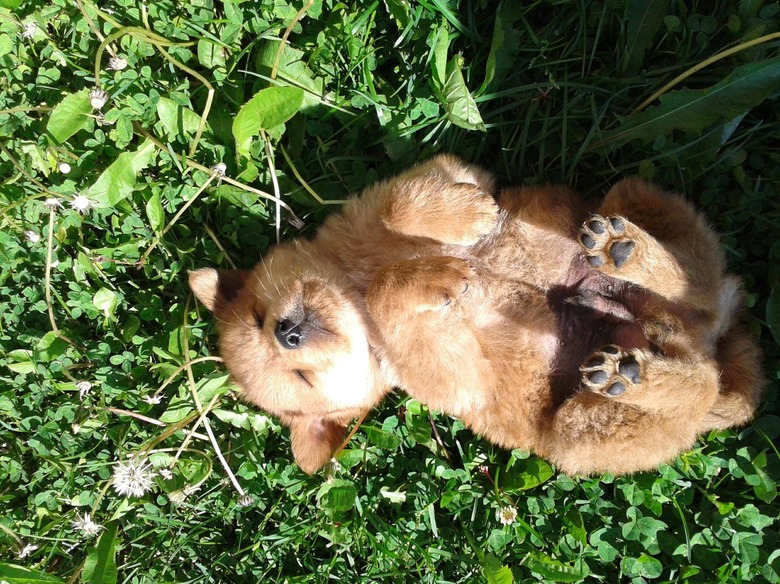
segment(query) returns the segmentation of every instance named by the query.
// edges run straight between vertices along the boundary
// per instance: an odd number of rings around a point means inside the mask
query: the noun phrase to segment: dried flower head
[[[107,101],[109,97],[107,92],[99,88],[94,88],[96,89],[91,90],[89,94],[90,103],[93,109],[100,109],[104,106]]]
[[[252,505],[253,501],[252,497],[250,495],[246,494],[239,499],[239,505],[243,507],[247,507],[251,505]]]
[[[166,468],[159,470],[159,474],[162,478],[166,480],[170,480],[173,478],[173,474],[171,470],[167,468]]]
[[[153,484],[154,472],[151,465],[146,459],[138,457],[131,457],[124,462],[116,463],[113,476],[113,488],[119,495],[128,496],[140,497],[150,490]]]
[[[85,380],[77,381],[75,385],[79,392],[79,397],[83,400],[90,391],[92,387],[91,383]]]
[[[37,30],[37,23],[33,22],[29,22],[24,24],[22,33],[22,37],[26,39],[31,39],[35,34]]]
[[[17,554],[18,559],[23,559],[27,557],[34,551],[40,547],[34,544],[26,544],[20,550]]]
[[[32,243],[36,243],[40,241],[40,235],[34,231],[30,230],[26,231],[25,230],[24,236],[26,240]]]
[[[144,399],[145,402],[150,405],[156,405],[160,404],[162,400],[162,396],[158,395],[154,394],[156,395],[146,396]]]
[[[68,174],[71,170],[71,165],[68,163],[63,161],[59,161],[57,165],[58,171],[62,174]]]
[[[77,514],[75,519],[70,523],[75,529],[81,531],[86,537],[91,537],[97,534],[103,527],[102,525],[98,524],[92,520],[90,513],[86,513],[83,515]]]
[[[53,197],[49,197],[44,201],[43,205],[49,210],[54,210],[58,208],[62,208],[63,206],[61,202],[58,198]]]
[[[112,70],[119,71],[124,70],[128,65],[127,60],[121,57],[114,56],[109,61],[108,68]]]
[[[224,177],[226,172],[226,164],[221,162],[214,165],[211,169],[212,174],[220,178]]]
[[[84,195],[76,195],[73,199],[70,204],[72,209],[76,210],[81,214],[86,213],[93,205],[92,201]]]
[[[517,517],[517,511],[515,507],[510,505],[511,506],[505,506],[500,508],[498,512],[498,518],[500,522],[504,525],[510,525],[514,522]]]

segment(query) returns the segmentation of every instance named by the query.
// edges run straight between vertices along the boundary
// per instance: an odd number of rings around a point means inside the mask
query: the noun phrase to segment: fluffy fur
[[[314,238],[277,245],[251,272],[200,270],[190,273],[191,288],[219,320],[221,354],[247,400],[276,415],[291,429],[294,458],[310,474],[325,463],[343,438],[348,421],[371,408],[395,385],[433,408],[461,418],[474,431],[503,447],[528,449],[548,458],[566,473],[627,472],[652,468],[690,447],[703,431],[746,423],[754,413],[763,385],[758,346],[736,320],[743,299],[738,279],[727,274],[716,234],[684,199],[637,179],[622,180],[594,210],[566,187],[508,188],[493,199],[493,178],[484,171],[443,155],[368,189],[325,222]]]

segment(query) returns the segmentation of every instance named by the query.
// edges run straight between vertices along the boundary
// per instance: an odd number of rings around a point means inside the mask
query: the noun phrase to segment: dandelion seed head
[[[27,241],[32,243],[36,243],[40,241],[40,235],[34,231],[30,230],[26,231],[25,230],[24,236]]]
[[[22,33],[22,37],[26,39],[31,39],[37,31],[37,23],[33,22],[25,23]]]
[[[154,395],[150,396],[145,396],[144,400],[147,404],[154,405],[160,404],[162,399],[163,398],[159,395]]]
[[[40,547],[34,544],[26,544],[17,554],[18,559],[23,559],[29,556],[34,551]]]
[[[109,97],[108,93],[106,91],[99,88],[94,88],[96,89],[91,90],[89,94],[90,103],[93,109],[100,109],[104,106],[107,101]]]
[[[92,201],[84,195],[79,194],[74,197],[70,204],[71,208],[82,214],[86,213],[93,205]]]
[[[131,457],[125,461],[115,464],[112,485],[115,491],[122,496],[126,496],[141,497],[152,488],[153,482],[154,472],[150,463],[145,459],[138,457]]]
[[[513,524],[517,516],[517,511],[515,507],[510,505],[511,506],[505,506],[500,508],[498,512],[498,518],[500,522],[504,525],[509,525]]]
[[[76,423],[73,423],[71,427],[72,427],[72,432],[73,434],[77,434],[80,432],[81,428],[80,424]]]
[[[112,57],[109,61],[108,67],[112,70],[119,71],[124,70],[128,65],[127,60],[121,57]]]
[[[77,530],[82,532],[86,537],[91,537],[97,534],[103,527],[103,526],[93,521],[91,517],[90,513],[84,513],[84,515],[77,514],[75,519],[70,524]]]
[[[63,206],[61,202],[58,198],[52,197],[45,199],[43,206],[49,210],[54,210],[58,208],[62,208]]]

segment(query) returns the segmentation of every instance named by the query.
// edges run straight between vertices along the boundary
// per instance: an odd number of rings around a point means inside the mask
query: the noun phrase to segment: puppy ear
[[[248,270],[217,270],[208,268],[189,271],[189,281],[190,287],[200,302],[213,313],[217,306],[225,303],[234,298],[243,287],[250,273]]]
[[[332,421],[314,417],[295,418],[290,425],[293,455],[298,466],[306,473],[311,475],[327,463],[345,438],[347,431],[346,427]]]

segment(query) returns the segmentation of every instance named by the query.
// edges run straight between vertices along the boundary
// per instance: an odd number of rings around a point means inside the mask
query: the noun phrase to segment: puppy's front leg
[[[483,404],[487,389],[495,383],[495,374],[491,364],[484,354],[470,319],[461,313],[462,303],[468,301],[472,271],[468,262],[453,257],[433,257],[398,262],[380,271],[367,291],[367,304],[369,313],[382,334],[387,352],[400,377],[402,389],[432,408],[457,416],[477,409]]]
[[[494,228],[498,215],[498,208],[491,194],[494,188],[494,179],[489,173],[474,166],[468,165],[451,156],[441,155],[421,164],[391,180],[382,193],[380,212],[383,224],[392,231],[408,236],[429,238],[443,243],[459,245],[472,245]]]

